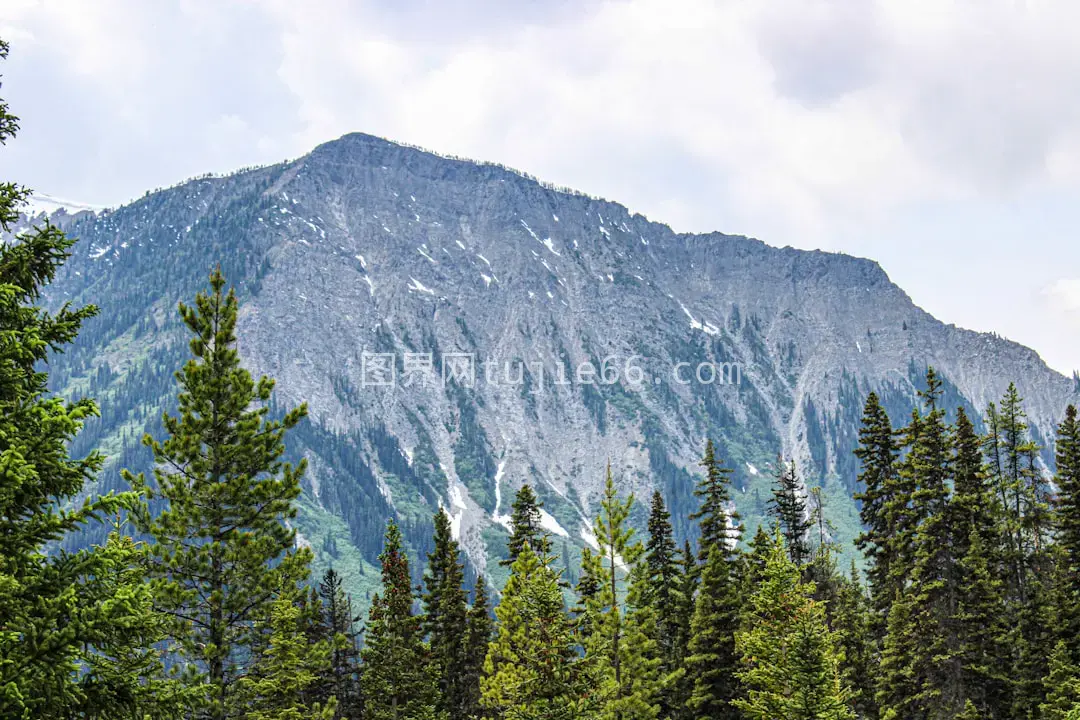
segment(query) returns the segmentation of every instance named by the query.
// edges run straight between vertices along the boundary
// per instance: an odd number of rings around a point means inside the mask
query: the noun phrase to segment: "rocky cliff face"
[[[686,534],[697,460],[707,435],[715,438],[736,479],[736,503],[751,525],[765,508],[771,463],[779,452],[796,457],[808,484],[824,486],[837,536],[846,541],[856,532],[854,444],[865,393],[877,389],[898,422],[912,407],[915,389],[929,363],[945,377],[950,400],[980,411],[1016,381],[1037,434],[1045,443],[1066,403],[1077,400],[1076,383],[1048,369],[1034,351],[997,337],[947,326],[920,309],[872,261],[834,254],[775,248],[744,236],[678,234],[615,203],[553,188],[501,167],[454,160],[356,133],[324,145],[294,162],[184,183],[112,211],[69,218],[69,230],[81,240],[49,301],[93,302],[103,309],[73,350],[54,362],[54,383],[65,392],[91,392],[102,401],[104,417],[89,428],[79,445],[104,447],[120,464],[146,465],[136,440],[171,402],[171,374],[186,352],[173,307],[203,285],[209,267],[219,262],[242,295],[241,350],[251,369],[276,377],[280,404],[309,403],[311,419],[291,445],[312,460],[300,531],[324,561],[351,566],[357,586],[377,553],[381,524],[390,513],[399,517],[416,551],[423,550],[433,508],[445,506],[475,568],[497,578],[511,496],[520,483],[532,482],[547,505],[545,521],[571,563],[584,542],[607,462],[626,491],[665,490],[680,532]],[[115,470],[101,484],[115,485]]]

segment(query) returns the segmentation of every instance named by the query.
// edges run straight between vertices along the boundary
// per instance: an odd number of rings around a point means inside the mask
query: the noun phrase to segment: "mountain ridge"
[[[369,567],[378,551],[370,536],[388,513],[399,518],[415,551],[421,552],[434,507],[447,506],[473,567],[496,580],[507,495],[525,480],[539,487],[571,566],[586,536],[605,461],[610,458],[624,490],[664,489],[682,537],[694,532],[683,516],[693,507],[693,475],[705,436],[715,437],[737,480],[736,500],[752,531],[768,496],[768,466],[779,452],[797,458],[807,484],[825,487],[838,539],[848,542],[857,530],[852,453],[864,394],[877,389],[897,422],[910,410],[926,364],[942,372],[951,398],[978,414],[1015,379],[1027,399],[1032,426],[1043,445],[1076,387],[1020,343],[943,324],[913,302],[876,261],[846,254],[773,247],[758,239],[720,233],[679,233],[617,203],[559,189],[502,166],[450,158],[365,134],[348,134],[297,159],[218,177],[202,177],[148,195],[118,209],[72,219],[67,228],[83,240],[53,286],[50,301],[95,302],[103,308],[75,349],[57,359],[53,383],[64,393],[92,391],[112,413],[87,429],[85,444],[103,445],[119,464],[146,469],[137,438],[169,404],[171,372],[184,356],[174,303],[191,298],[218,261],[241,293],[240,344],[249,367],[277,378],[279,404],[310,403],[311,420],[294,445],[311,460],[302,533],[315,547],[333,534],[335,548],[350,543],[353,567]],[[472,353],[504,363],[537,363],[518,383],[365,388],[361,378],[363,352],[391,352],[399,369],[406,353]],[[541,385],[564,370],[616,356],[621,363],[636,355],[652,383],[636,390],[616,384]],[[683,386],[672,380],[678,362],[738,365],[739,384]]]

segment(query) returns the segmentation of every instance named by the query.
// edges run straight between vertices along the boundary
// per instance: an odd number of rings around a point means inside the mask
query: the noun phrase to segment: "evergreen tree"
[[[777,474],[772,492],[773,498],[769,503],[771,511],[778,524],[786,542],[787,547],[793,561],[797,566],[802,567],[810,557],[810,549],[806,533],[814,526],[807,512],[806,501],[793,459],[788,464],[781,458],[777,459]]]
[[[858,478],[863,490],[854,496],[861,503],[860,514],[864,530],[855,542],[867,559],[867,573],[875,612],[886,615],[897,589],[890,583],[892,558],[891,554],[895,512],[890,513],[891,500],[899,488],[896,470],[897,450],[892,425],[876,394],[872,392],[867,397],[859,437],[859,446],[854,453],[863,465]]]
[[[703,561],[692,621],[686,669],[693,688],[688,704],[692,717],[702,720],[725,720],[738,718],[738,710],[732,703],[740,694],[735,672],[737,664],[734,638],[738,623],[739,607],[739,586],[733,548],[738,532],[730,526],[728,513],[730,473],[716,457],[713,444],[709,440],[702,463],[707,472],[695,492],[700,499],[700,509],[690,517],[698,519],[701,531],[700,551]]]
[[[353,612],[351,599],[343,588],[341,576],[332,568],[328,568],[318,586],[318,605],[320,609],[319,638],[328,641],[331,647],[330,661],[320,680],[318,697],[324,706],[331,696],[337,699],[335,720],[359,720],[361,709],[359,690],[359,636],[355,624],[359,619]]]
[[[428,646],[423,642],[420,618],[413,613],[414,597],[407,558],[402,547],[402,536],[397,526],[392,520],[388,525],[380,558],[382,569],[382,589],[373,598],[365,631],[360,681],[365,720],[433,720],[444,717],[436,712],[438,690],[436,676],[428,664]]]
[[[295,548],[295,532],[285,524],[297,514],[293,502],[299,494],[304,462],[295,468],[282,461],[284,433],[305,417],[306,407],[291,410],[280,421],[265,418],[274,383],[264,376],[256,382],[240,364],[235,333],[238,306],[234,291],[224,294],[225,279],[218,270],[210,275],[211,292],[198,294],[194,308],[180,304],[180,315],[194,336],[189,345],[193,356],[176,375],[180,387],[178,415],[163,414],[167,437],[162,443],[147,435],[142,442],[152,449],[156,463],[153,485],[125,470],[124,477],[150,499],[167,501],[167,508],[153,518],[145,507],[138,513],[139,529],[153,539],[154,564],[152,574],[161,607],[175,619],[171,633],[181,659],[197,672],[210,702],[208,717],[217,720],[242,716],[242,702],[234,698],[237,679],[245,674],[259,640],[257,623],[268,620],[277,591],[307,579],[311,550]]]
[[[645,600],[655,617],[653,639],[660,660],[659,677],[668,678],[681,667],[685,649],[678,647],[679,634],[680,576],[678,564],[678,551],[675,545],[670,517],[660,491],[655,491],[652,499],[648,524],[649,537],[646,545],[645,560],[648,575]],[[674,696],[675,683],[669,681],[661,691],[659,715],[669,718],[677,700]]]
[[[469,694],[465,686],[467,640],[469,619],[465,591],[463,587],[464,567],[461,562],[458,543],[453,539],[449,516],[440,508],[434,519],[434,551],[428,555],[428,567],[424,577],[426,591],[423,597],[423,626],[430,644],[432,669],[437,678],[439,692],[437,709],[450,720],[468,720]]]
[[[1056,645],[1049,658],[1049,672],[1044,681],[1046,696],[1046,700],[1039,708],[1039,720],[1068,720],[1070,714],[1080,707],[1080,668],[1071,659],[1067,643],[1063,641]]]
[[[592,598],[588,610],[593,626],[586,645],[586,656],[592,661],[599,680],[602,703],[600,717],[606,720],[651,720],[657,716],[660,662],[654,637],[655,620],[647,601],[649,564],[642,562],[644,546],[634,539],[634,530],[626,525],[633,502],[633,495],[622,502],[617,495],[609,464],[599,518],[595,519],[593,531],[599,545],[600,556],[590,556],[589,574],[600,579],[599,590]],[[620,594],[621,567],[630,568],[629,595],[624,599]]]
[[[54,547],[71,534],[138,502],[132,493],[84,499],[84,484],[95,477],[105,459],[98,451],[80,459],[70,457],[69,447],[87,419],[98,415],[97,405],[90,399],[65,400],[48,394],[47,360],[76,339],[82,323],[98,313],[93,306],[74,308],[67,303],[51,314],[38,306],[44,290],[70,255],[73,241],[49,223],[0,243],[0,717],[13,718],[109,717],[138,712],[165,716],[174,697],[163,679],[153,677],[160,669],[156,654],[139,646],[156,638],[161,624],[149,604],[151,599],[140,581],[141,550],[117,535],[104,545],[72,553]],[[8,181],[0,184],[0,232],[10,231],[29,190]],[[0,97],[0,145],[16,134],[18,121]],[[7,57],[8,45],[0,39],[0,60]],[[128,671],[146,670],[146,680]],[[161,707],[151,706],[159,696]]]
[[[1000,566],[1002,536],[997,517],[997,502],[985,476],[979,438],[965,412],[960,407],[954,432],[953,493],[947,512],[950,536],[949,543],[957,559],[955,584],[953,661],[956,681],[961,685],[957,693],[986,718],[1001,717],[1008,704],[1009,690],[1008,674],[1001,662],[1010,656],[1004,644],[1006,629],[1003,624],[1006,612],[1000,580],[994,570]]]
[[[825,610],[832,616],[831,626],[834,633],[835,646],[840,653],[841,663],[841,676],[843,683],[850,691],[850,702],[859,718],[878,718],[878,709],[875,699],[875,683],[877,670],[875,640],[872,631],[872,612],[869,598],[860,582],[857,570],[853,559],[848,577],[842,579],[835,594],[834,606]]]
[[[678,592],[675,596],[674,621],[670,624],[673,635],[672,648],[675,659],[674,670],[666,679],[665,694],[668,698],[670,717],[674,720],[689,720],[692,716],[689,704],[694,684],[694,677],[686,671],[686,659],[690,653],[689,649],[692,621],[696,600],[699,575],[696,557],[687,539],[678,557],[679,563]]]
[[[480,683],[488,647],[493,637],[494,626],[486,588],[483,578],[478,576],[475,584],[473,602],[469,610],[462,683],[464,716],[468,718],[485,718],[487,715],[481,703],[481,694]]]
[[[546,558],[551,552],[550,538],[541,525],[541,512],[542,504],[529,484],[524,484],[518,491],[512,504],[511,521],[512,532],[507,544],[508,557],[499,563],[507,567],[512,566],[523,548],[528,544],[539,557]]]
[[[902,612],[890,612],[882,660],[882,691],[879,695],[884,719],[952,718],[964,709],[964,699],[955,659],[956,643],[952,622],[955,606],[955,566],[947,512],[950,465],[950,441],[943,410],[939,405],[940,381],[931,367],[927,374],[927,389],[921,393],[927,413],[915,419],[920,428],[898,471],[916,488],[911,497],[911,512],[917,523],[913,544],[913,567],[908,585],[894,603],[904,605]]]
[[[1058,489],[1054,517],[1062,560],[1063,585],[1061,592],[1063,599],[1061,613],[1062,626],[1061,630],[1073,658],[1080,660],[1080,423],[1075,406],[1071,405],[1067,408],[1064,420],[1059,426],[1056,447],[1056,470],[1055,483]]]
[[[742,628],[736,635],[736,646],[742,660],[738,676],[747,690],[747,697],[734,699],[733,704],[740,709],[748,720],[854,720],[855,715],[849,704],[850,694],[843,684],[840,671],[840,655],[835,646],[835,639],[826,624],[824,608],[812,598],[812,587],[800,581],[799,572],[778,536],[768,559],[762,581],[750,601]]]
[[[593,694],[595,688],[587,670],[587,661],[580,659],[576,651],[572,622],[566,613],[558,574],[536,554],[529,543],[524,543],[519,553],[495,611],[497,622],[496,634],[488,649],[481,681],[481,705],[491,717],[497,720],[582,720],[593,717],[597,702]]]
[[[601,560],[593,556],[592,550],[588,547],[584,547],[581,552],[581,563],[578,580],[575,589],[576,603],[572,609],[573,624],[579,644],[584,648],[587,644],[595,628],[595,618],[591,611],[595,604],[595,600],[600,593],[602,578],[595,573],[599,572],[601,567]]]
[[[305,630],[301,594],[292,583],[288,582],[271,602],[269,617],[270,633],[267,646],[245,675],[237,681],[236,696],[243,699],[244,705],[238,716],[248,720],[334,720],[337,699],[331,695],[324,703],[308,701],[322,676],[329,668],[333,645],[331,639],[324,639],[312,644]]]

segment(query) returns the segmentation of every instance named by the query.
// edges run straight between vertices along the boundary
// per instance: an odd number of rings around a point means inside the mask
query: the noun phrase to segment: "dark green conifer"
[[[139,529],[151,538],[154,562],[151,574],[161,607],[174,619],[171,633],[180,657],[203,685],[210,704],[209,717],[216,720],[241,716],[246,705],[235,693],[237,680],[246,674],[261,640],[258,624],[269,622],[273,603],[281,590],[307,580],[311,550],[295,548],[296,533],[286,523],[293,518],[305,461],[295,468],[282,461],[284,434],[307,414],[304,405],[286,413],[281,420],[267,420],[268,404],[275,383],[265,376],[255,380],[241,365],[236,346],[237,300],[234,291],[224,292],[225,279],[217,269],[210,275],[210,292],[197,294],[195,308],[180,304],[180,315],[193,337],[190,342],[192,357],[176,375],[180,390],[178,415],[163,414],[166,438],[161,442],[146,434],[142,442],[154,452],[154,483],[124,470],[124,478],[150,499],[166,501],[167,506],[154,518],[144,509],[138,513]]]
[[[525,545],[529,545],[538,556],[547,557],[551,552],[550,538],[541,525],[541,511],[542,505],[530,484],[524,484],[517,492],[512,506],[511,521],[511,535],[507,543],[508,557],[499,563],[506,567],[512,566]]]
[[[703,560],[691,628],[688,657],[685,664],[692,690],[688,703],[692,717],[701,720],[736,720],[740,712],[732,702],[741,695],[735,674],[737,664],[734,637],[738,625],[739,607],[739,584],[734,547],[738,531],[732,527],[729,511],[730,497],[729,491],[730,471],[722,466],[715,454],[714,445],[709,440],[702,463],[706,473],[695,492],[700,500],[700,509],[691,516],[699,521],[701,534],[699,555]]]
[[[463,587],[464,569],[458,544],[452,537],[450,519],[444,510],[440,509],[434,518],[434,549],[428,556],[428,566],[424,576],[426,592],[423,596],[423,627],[428,637],[432,670],[436,675],[439,691],[437,709],[450,720],[468,720],[469,693],[466,688],[466,657],[468,629],[468,610],[465,591]]]
[[[373,598],[364,635],[364,646],[362,650],[361,683],[365,720],[443,720],[436,708],[438,692],[437,678],[428,661],[428,646],[423,642],[420,618],[413,613],[414,598],[407,558],[402,547],[401,532],[392,520],[388,525],[380,559],[382,566],[382,589]]]
[[[787,462],[778,457],[775,481],[772,491],[773,498],[769,503],[771,513],[777,522],[792,560],[800,568],[810,559],[810,549],[807,534],[813,525],[807,510],[806,499],[797,472],[794,460]]]

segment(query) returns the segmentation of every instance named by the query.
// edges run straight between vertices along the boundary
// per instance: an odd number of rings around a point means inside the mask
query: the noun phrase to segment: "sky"
[[[1037,349],[1049,365],[1067,374],[1080,367],[1080,48],[1080,3],[1067,0],[315,0],[3,0],[0,4],[0,36],[12,44],[0,91],[22,121],[23,131],[0,152],[0,175],[54,196],[111,207],[194,175],[295,158],[347,132],[366,132],[451,154],[504,163],[553,182],[613,200],[679,231],[720,231],[757,237],[772,245],[836,251],[875,259],[917,304],[947,323],[1002,335]]]

